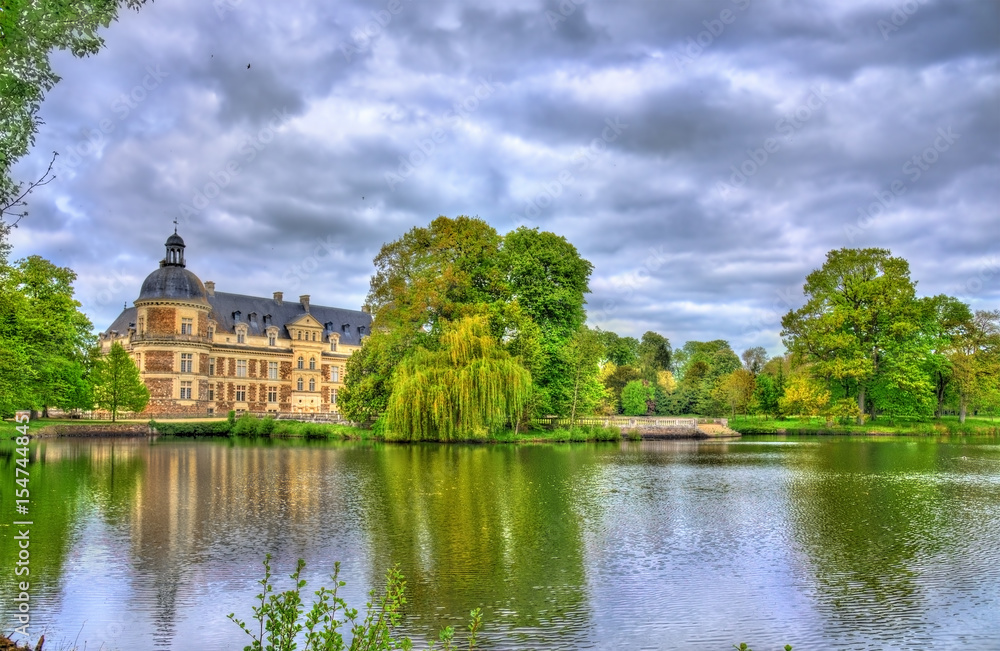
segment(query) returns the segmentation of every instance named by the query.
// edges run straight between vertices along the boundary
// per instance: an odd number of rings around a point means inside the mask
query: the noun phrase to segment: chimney
[[[309,305],[310,295],[301,295],[299,298],[301,304],[305,312],[309,313]]]
[[[366,304],[361,306],[361,311],[366,314],[370,314],[370,306]]]
[[[273,295],[274,302],[278,305],[282,305],[283,296],[283,292],[274,292]]]
[[[209,297],[214,297],[215,291],[215,281],[208,281],[204,283],[207,292]]]

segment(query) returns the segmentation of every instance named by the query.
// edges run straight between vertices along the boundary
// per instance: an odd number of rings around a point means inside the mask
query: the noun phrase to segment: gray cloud
[[[42,106],[44,121],[35,150],[17,169],[25,179],[47,164],[46,152],[60,151],[59,179],[32,196],[31,215],[14,236],[15,255],[38,253],[79,271],[78,294],[98,328],[110,322],[162,256],[162,242],[178,218],[192,270],[224,291],[310,293],[314,302],[355,307],[362,302],[378,247],[438,215],[479,214],[503,233],[522,222],[563,234],[596,266],[588,305],[592,323],[632,335],[656,329],[674,342],[727,338],[738,348],[761,344],[780,352],[778,317],[799,301],[802,281],[833,247],[884,246],[909,259],[922,294],[953,293],[981,308],[1000,303],[998,152],[1000,148],[1000,11],[995,3],[954,1],[757,3],[748,0],[683,3],[549,1],[420,3],[413,0],[271,5],[243,0],[218,3],[153,3],[109,28],[106,50],[86,61],[59,54],[54,63],[64,78]]]

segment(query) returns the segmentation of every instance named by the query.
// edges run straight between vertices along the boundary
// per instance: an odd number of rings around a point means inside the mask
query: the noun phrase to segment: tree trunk
[[[863,387],[859,387],[858,400],[859,415],[857,425],[864,425],[865,403],[865,388]]]
[[[966,420],[967,408],[966,400],[965,400],[964,396],[960,398],[960,409],[959,416],[960,424],[964,424]]]

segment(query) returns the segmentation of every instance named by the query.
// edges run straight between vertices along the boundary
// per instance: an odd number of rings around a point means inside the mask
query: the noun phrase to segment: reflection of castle
[[[145,413],[152,415],[194,415],[235,410],[311,413],[336,413],[336,393],[343,385],[346,359],[359,347],[372,322],[367,312],[311,305],[307,294],[295,302],[284,302],[280,291],[270,299],[215,291],[214,282],[204,283],[185,267],[183,239],[175,233],[166,241],[166,256],[158,268],[146,278],[133,308],[126,308],[100,338],[105,353],[116,340],[128,350],[138,366],[152,397]]]

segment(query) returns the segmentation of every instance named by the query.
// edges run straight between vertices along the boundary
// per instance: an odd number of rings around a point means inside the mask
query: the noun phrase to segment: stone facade
[[[139,297],[100,338],[105,352],[115,340],[131,353],[152,396],[145,413],[152,417],[170,415],[223,415],[230,410],[274,413],[337,414],[335,395],[344,385],[347,359],[359,348],[372,320],[366,312],[311,305],[307,295],[294,302],[285,302],[280,291],[269,298],[215,292],[214,283],[203,283],[184,268],[183,241],[175,233],[167,242],[167,257],[143,284]]]

